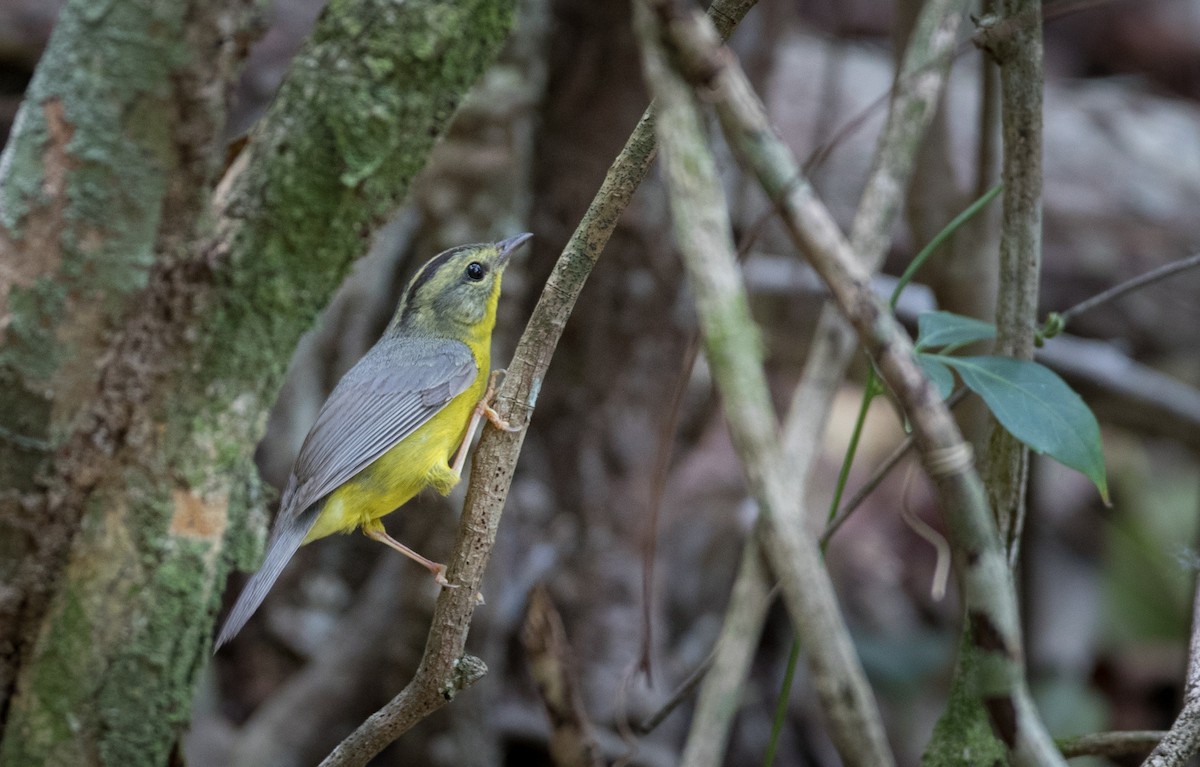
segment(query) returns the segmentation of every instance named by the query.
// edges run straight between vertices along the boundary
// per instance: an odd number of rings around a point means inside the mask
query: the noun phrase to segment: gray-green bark
[[[145,392],[108,386],[111,379],[129,380],[108,350],[151,279],[156,253],[173,253],[192,230],[220,165],[219,135],[224,119],[225,95],[241,53],[230,33],[246,27],[247,0],[218,2],[125,0],[103,4],[73,2],[64,10],[25,99],[0,162],[0,426],[0,581],[7,587],[0,592],[0,723],[19,668],[33,638],[79,522],[83,496],[107,474],[109,457],[126,435],[128,404]]]
[[[1002,0],[998,4],[1004,19],[1000,34],[987,48],[1000,64],[1003,152],[1002,181],[1004,185],[1000,258],[999,289],[996,310],[997,334],[994,353],[1025,359],[1033,358],[1041,261],[1042,214],[1042,150],[1043,54],[1041,0]],[[986,462],[988,492],[1001,534],[1009,550],[1010,562],[1015,562],[1024,520],[1029,451],[993,418]]]
[[[988,19],[985,26],[985,47],[1001,66],[1003,146],[1003,215],[999,263],[999,289],[996,312],[997,336],[994,353],[1028,359],[1033,357],[1041,254],[1042,126],[1042,32],[1040,0],[1006,0],[998,3],[1004,20]],[[947,709],[937,724],[922,763],[931,767],[960,764],[964,744],[975,754],[1003,754],[1005,733],[997,726],[986,691],[980,683],[980,669],[986,668],[988,651],[970,640],[970,624],[964,630]],[[1015,563],[1024,520],[1028,462],[1028,449],[989,416],[989,433],[983,471],[989,500],[1011,569]],[[1049,763],[1050,754],[1037,755],[1031,748],[1025,763]]]
[[[829,734],[846,765],[894,765],[875,698],[854,649],[815,541],[797,526],[781,524],[777,515],[789,506],[784,466],[780,458],[778,428],[762,363],[762,347],[738,269],[728,211],[691,87],[670,67],[665,50],[682,50],[680,31],[688,20],[715,50],[720,41],[709,23],[687,14],[687,6],[666,0],[635,4],[635,20],[641,41],[645,76],[661,108],[657,131],[668,185],[674,236],[682,253],[705,342],[706,355],[720,391],[733,444],[768,534],[759,537],[774,569],[779,573],[784,600],[806,647],[813,685],[830,725]],[[711,58],[705,72],[716,75]]]
[[[860,260],[872,270],[877,269],[885,253],[889,239],[881,233],[889,232],[899,209],[903,191],[912,172],[914,154],[921,132],[944,85],[955,35],[963,10],[957,3],[931,3],[924,8],[924,20],[903,54],[885,130],[880,138],[865,191],[855,218],[853,247]],[[814,435],[821,435],[833,396],[856,347],[852,330],[833,305],[822,310],[803,378],[794,392],[781,439],[784,459],[790,467],[788,497],[802,499],[813,457]],[[724,704],[720,686],[711,691],[703,688],[697,702],[696,719],[707,721],[703,734],[694,726],[689,737],[704,744],[704,757],[697,757],[697,763],[716,763],[708,743],[721,738],[712,731],[730,727],[734,711]],[[783,525],[801,528],[805,516],[798,502],[773,510]],[[761,633],[765,612],[754,627],[738,627],[748,644]],[[732,643],[723,642],[717,647],[714,668],[723,662],[722,656],[738,652]],[[727,678],[709,673],[704,686],[730,684]],[[760,526],[759,538],[765,541],[772,533],[767,525]],[[740,578],[736,589],[749,588]],[[727,621],[735,615],[732,606]],[[724,662],[733,665],[733,655]]]
[[[765,110],[733,59],[716,47],[700,19],[688,26],[677,19],[666,27],[686,73],[698,85],[703,85],[739,160],[754,172],[767,195],[775,202],[793,241],[807,250],[814,268],[826,283],[907,416],[928,472],[935,483],[955,555],[955,565],[964,598],[969,640],[977,651],[978,671],[971,675],[972,690],[981,696],[991,724],[1005,744],[1012,763],[1019,765],[1057,765],[1064,764],[1039,718],[1024,677],[1024,661],[1016,599],[1007,560],[987,504],[984,487],[972,465],[972,455],[944,403],[914,360],[911,339],[872,290],[868,276],[829,212],[802,177],[795,159],[770,128]]]
[[[328,6],[269,113],[217,196],[214,236],[182,245],[193,230],[164,219],[138,225],[157,236],[133,251],[146,261],[130,292],[136,306],[119,323],[120,335],[100,353],[99,404],[83,402],[100,415],[67,438],[73,450],[51,467],[58,482],[71,483],[71,493],[49,496],[70,537],[83,517],[35,647],[24,658],[0,756],[1,765],[165,764],[187,714],[195,675],[206,659],[211,621],[225,574],[233,562],[253,566],[262,515],[250,516],[261,494],[250,457],[292,349],[363,246],[366,235],[395,208],[466,90],[494,57],[512,22],[512,0],[415,1],[399,5],[381,0],[336,0]],[[87,50],[92,37],[54,41]],[[140,202],[162,190],[129,190]],[[184,40],[195,31],[185,23],[172,33]],[[114,220],[126,212],[118,205],[107,212]],[[170,190],[177,180],[170,175],[159,186]],[[85,466],[96,472],[85,481],[78,476]]]

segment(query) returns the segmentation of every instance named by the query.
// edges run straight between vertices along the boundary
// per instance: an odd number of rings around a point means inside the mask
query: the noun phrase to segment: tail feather
[[[261,604],[272,586],[303,541],[316,521],[321,503],[313,505],[292,519],[281,518],[269,541],[262,565],[246,584],[220,630],[213,648],[214,653],[238,633]]]

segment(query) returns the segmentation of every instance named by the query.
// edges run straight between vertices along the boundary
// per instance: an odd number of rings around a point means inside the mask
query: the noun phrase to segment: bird
[[[426,262],[409,281],[394,316],[376,344],[342,377],[322,406],[296,457],[266,547],[262,565],[244,587],[216,637],[214,652],[239,633],[300,546],[335,533],[347,533],[357,529],[423,565],[442,586],[453,587],[445,577],[445,566],[426,558],[388,535],[381,518],[402,506],[427,486],[446,496],[459,481],[472,434],[483,417],[504,430],[515,431],[491,407],[497,372],[489,376],[490,346],[504,271],[513,253],[533,236],[523,233],[497,242],[465,245],[446,250]]]

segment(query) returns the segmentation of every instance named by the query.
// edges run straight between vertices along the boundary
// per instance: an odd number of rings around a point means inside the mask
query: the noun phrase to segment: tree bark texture
[[[4,477],[6,524],[21,532],[23,545],[0,552],[9,581],[10,673],[18,676],[0,754],[2,765],[164,764],[188,715],[194,678],[203,664],[221,584],[231,564],[254,567],[261,530],[261,491],[251,457],[294,345],[362,249],[365,236],[395,208],[464,94],[495,55],[512,22],[511,1],[389,3],[376,0],[331,2],[260,128],[221,186],[211,219],[200,215],[216,174],[224,97],[238,50],[234,11],[181,5],[169,14],[163,4],[72,4],[64,14],[3,163],[5,246],[20,253],[52,254],[6,282],[3,384],[21,397],[19,408],[0,415],[15,472]],[[189,98],[211,98],[214,112],[201,127],[171,117],[190,102],[171,91],[189,85],[188,66],[214,77],[210,52],[218,42],[229,46],[229,66]],[[98,117],[109,117],[102,130],[116,157],[82,139]],[[67,70],[86,79],[72,90],[55,94]],[[130,93],[105,93],[103,83],[134,84],[141,86]],[[175,170],[190,160],[206,171],[186,178]],[[57,252],[37,246],[38,238],[61,245]],[[211,231],[197,238],[197,219]]]
[[[34,637],[78,526],[86,496],[102,481],[120,481],[109,462],[120,443],[132,436],[128,409],[149,395],[142,373],[155,362],[162,345],[140,344],[140,352],[116,360],[109,349],[130,341],[127,322],[150,283],[168,281],[165,268],[155,275],[155,252],[179,257],[182,244],[193,231],[220,166],[219,136],[224,119],[225,95],[242,51],[235,35],[247,25],[247,3],[144,2],[129,0],[103,6],[78,1],[65,9],[31,85],[0,163],[0,335],[0,542],[0,580],[7,585],[0,597],[0,715],[6,710],[17,674]],[[177,313],[187,298],[176,294],[156,308]]]
[[[1002,232],[1000,242],[995,354],[1032,360],[1034,349],[1034,333],[1038,319],[1038,289],[1042,274],[1042,233],[1043,77],[1042,4],[1040,0],[1009,0],[998,3],[1002,18],[1009,28],[987,49],[999,61],[1002,107],[1003,155],[1002,181],[1004,185]],[[1002,535],[1009,550],[1010,562],[1015,562],[1024,521],[1029,451],[993,419],[989,438],[986,465],[988,494]]]

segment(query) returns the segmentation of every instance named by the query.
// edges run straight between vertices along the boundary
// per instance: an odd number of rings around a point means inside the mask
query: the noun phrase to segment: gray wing
[[[281,514],[298,514],[333,491],[437,414],[449,401],[469,388],[479,372],[474,358],[466,344],[450,339],[383,338],[363,359],[346,373],[325,402],[301,448],[292,473],[294,481],[282,501]]]
[[[469,388],[479,371],[467,345],[450,339],[383,339],[341,379],[323,406],[300,451],[282,499],[280,511],[270,535],[262,566],[244,587],[215,641],[214,651],[232,638],[252,615],[318,518],[319,501],[433,417],[452,399]]]

